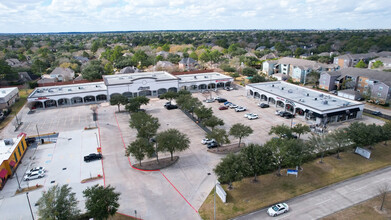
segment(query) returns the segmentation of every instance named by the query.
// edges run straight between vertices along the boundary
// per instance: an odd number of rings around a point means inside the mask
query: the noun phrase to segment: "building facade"
[[[10,88],[0,88],[0,110],[4,109],[9,108],[19,99],[19,91],[17,87],[14,87]]]
[[[250,84],[246,86],[247,96],[254,98],[286,111],[290,112],[299,117],[302,117],[309,121],[319,124],[324,124],[337,122],[360,118],[362,117],[364,106],[364,104],[336,96],[288,83],[281,81],[277,81],[275,82],[271,82]]]
[[[22,133],[16,138],[0,140],[0,163],[1,161],[0,170],[0,188],[1,190],[4,186],[8,178],[13,175],[21,161],[23,156],[27,149],[27,145],[25,139],[26,135]]]

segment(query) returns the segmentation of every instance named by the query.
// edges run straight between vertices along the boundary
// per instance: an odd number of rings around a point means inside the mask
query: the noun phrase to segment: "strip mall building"
[[[234,78],[215,72],[214,72],[174,75],[163,71],[158,72],[150,72],[114,75],[109,75],[103,76],[104,82],[76,84],[58,86],[40,87],[35,89],[28,97],[28,102],[32,102],[35,108],[45,108],[66,106],[97,103],[109,101],[110,97],[117,94],[123,95],[129,98],[139,96],[156,97],[169,91],[187,90],[193,92],[211,89],[217,89],[231,86]]]

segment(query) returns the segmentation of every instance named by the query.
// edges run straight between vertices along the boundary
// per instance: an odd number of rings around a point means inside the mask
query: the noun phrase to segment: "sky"
[[[237,29],[330,29],[391,29],[391,0],[0,0],[0,33],[29,33],[117,31],[173,30],[204,30]]]

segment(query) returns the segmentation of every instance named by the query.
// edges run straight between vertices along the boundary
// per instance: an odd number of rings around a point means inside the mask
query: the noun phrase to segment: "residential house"
[[[155,67],[158,71],[169,71],[169,72],[174,70],[176,66],[172,63],[168,61],[158,61]]]
[[[135,73],[139,72],[139,69],[137,67],[131,66],[127,66],[129,67],[126,67],[120,70],[120,72],[116,74],[122,74]]]
[[[75,76],[75,72],[71,69],[69,68],[57,67],[50,73],[50,77],[52,78],[56,78],[58,82],[69,81],[73,80]]]
[[[258,51],[264,51],[266,48],[266,46],[259,46],[259,47],[255,49]]]
[[[391,69],[391,57],[380,57],[369,61],[369,63],[368,68],[370,69],[374,69],[373,64],[374,63],[377,61],[381,61],[383,64],[384,65],[378,68],[376,68],[380,70],[385,69]]]
[[[339,65],[340,68],[354,67],[360,60],[367,62],[372,58],[377,57],[387,57],[391,56],[391,52],[385,51],[377,53],[374,52],[362,54],[348,54],[342,55],[335,57],[333,63]]]
[[[265,55],[260,58],[260,60],[267,60],[279,58],[278,57],[276,54],[273,53],[269,53]]]
[[[193,59],[189,57],[190,58],[184,58],[179,61],[179,68],[183,70],[195,70],[198,65],[197,61],[196,61]]]
[[[322,73],[319,82],[319,87],[327,90],[342,89],[353,89],[356,91],[360,92],[360,94],[364,96],[368,96],[376,102],[383,103],[390,101],[391,91],[391,74],[388,72],[368,69],[354,68],[353,67],[341,69],[333,73],[333,77],[329,77],[330,73]],[[331,85],[334,83],[334,86]]]
[[[308,74],[312,71],[334,71],[338,69],[338,66],[333,64],[326,64],[320,63],[313,61],[287,57],[285,57],[275,61],[265,61],[263,64],[263,69],[264,73],[270,74],[270,73],[274,74],[281,73],[291,77],[294,82],[305,83],[307,74]]]
[[[57,78],[53,78],[49,76],[51,75],[45,74],[43,75],[42,75],[40,80],[37,81],[38,85],[41,86],[45,86],[46,83],[53,83],[58,82]]]
[[[81,56],[74,56],[72,57],[83,64],[88,62],[89,60],[89,58]]]

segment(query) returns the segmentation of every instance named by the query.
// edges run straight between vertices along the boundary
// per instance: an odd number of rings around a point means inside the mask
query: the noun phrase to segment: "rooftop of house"
[[[157,71],[153,72],[149,72],[135,73],[129,74],[111,75],[107,75],[103,76],[104,81],[106,85],[116,85],[120,84],[131,83],[136,80],[144,78],[153,78],[157,80],[157,81],[166,80],[177,80],[177,78],[167,72],[163,71]]]
[[[288,57],[284,57],[278,60],[278,64],[283,64],[301,67],[302,68],[308,68],[317,69],[321,67],[324,68],[335,68],[338,66],[335,64],[325,64],[314,61],[303,59],[294,58]]]
[[[19,136],[21,137],[15,138],[4,139],[0,140],[0,158],[1,164],[4,160],[8,160],[18,144],[23,137],[24,136]],[[25,147],[27,147],[26,145]]]
[[[0,98],[4,98],[8,95],[12,93],[17,93],[19,91],[17,87],[11,87],[9,88],[0,88]]]
[[[130,73],[134,73],[139,71],[136,67],[132,66],[128,66],[120,70],[120,73],[123,74]]]
[[[341,55],[336,58],[341,59],[354,59],[358,60],[371,58],[378,57],[387,57],[391,56],[391,52],[387,51],[383,51],[381,52],[374,52],[358,54],[347,54]]]
[[[362,103],[333,95],[304,87],[281,81],[276,81],[272,82],[269,82],[250,84],[245,87],[255,88],[275,95],[288,100],[305,105],[323,112],[334,110],[343,107],[357,106],[363,105]]]
[[[71,69],[69,68],[57,67],[49,74],[52,76],[60,75],[72,77],[73,79],[75,72]]]
[[[182,83],[191,82],[208,81],[214,81],[218,82],[220,80],[224,80],[228,81],[228,80],[232,79],[232,77],[216,72],[210,72],[206,73],[197,73],[193,74],[175,75],[179,78],[179,82]]]
[[[81,92],[88,92],[105,91],[104,94],[106,94],[107,87],[106,86],[103,82],[97,82],[95,83],[86,83],[74,84],[57,86],[39,87],[34,90],[28,97],[29,98],[38,98],[43,97],[60,95],[69,94],[77,94]]]
[[[359,76],[371,79],[380,81],[390,86],[391,86],[391,73],[389,72],[382,71],[369,69],[364,69],[360,68],[348,67],[350,68],[345,68],[338,71],[336,72],[340,72],[342,76],[346,76],[347,75],[357,77]]]
[[[391,57],[381,57],[377,58],[370,61],[376,62],[374,61],[380,61],[384,64],[386,64],[387,62],[387,64],[391,63]]]
[[[192,63],[196,63],[198,62],[193,59],[189,57],[190,58],[183,58],[178,62],[183,64]]]

